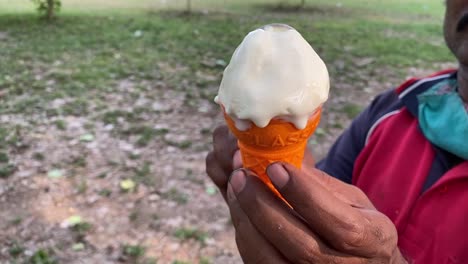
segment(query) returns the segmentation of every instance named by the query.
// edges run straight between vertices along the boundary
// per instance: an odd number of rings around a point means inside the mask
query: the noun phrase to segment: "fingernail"
[[[232,164],[234,169],[238,169],[242,167],[242,159],[241,155],[240,150],[237,150],[234,155],[233,158],[233,164]]]
[[[289,174],[281,163],[273,163],[267,167],[267,173],[270,179],[275,186],[277,188],[281,188],[285,186],[289,180]]]
[[[246,174],[244,170],[242,169],[237,169],[239,170],[235,170],[231,175],[229,182],[232,187],[233,190],[236,194],[242,191],[245,185],[246,181]]]

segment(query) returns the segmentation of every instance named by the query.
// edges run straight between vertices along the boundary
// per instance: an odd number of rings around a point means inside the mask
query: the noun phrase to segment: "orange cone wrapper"
[[[275,189],[266,173],[266,168],[272,163],[280,161],[289,163],[300,169],[301,167],[307,145],[308,138],[314,133],[320,121],[322,108],[320,106],[308,120],[307,126],[303,129],[297,129],[292,123],[278,119],[273,119],[266,127],[262,128],[253,125],[248,129],[244,131],[239,130],[235,125],[234,121],[224,112],[224,116],[227,124],[232,133],[236,136],[241,153],[244,168],[249,169],[256,173],[261,180],[276,194],[281,197],[277,190]]]

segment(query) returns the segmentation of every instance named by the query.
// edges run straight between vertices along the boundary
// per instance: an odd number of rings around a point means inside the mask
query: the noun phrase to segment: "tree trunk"
[[[47,19],[50,20],[54,18],[54,12],[55,8],[54,3],[55,5],[54,0],[47,0]]]
[[[192,9],[191,2],[191,0],[187,0],[187,10],[186,8],[187,13],[191,13]]]
[[[305,5],[305,0],[301,0],[301,7],[302,9]]]

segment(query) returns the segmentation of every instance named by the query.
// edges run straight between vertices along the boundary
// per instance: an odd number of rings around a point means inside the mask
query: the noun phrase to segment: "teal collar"
[[[425,92],[417,96],[419,104],[418,107],[418,116],[420,128],[427,139],[435,145],[468,161],[468,107],[463,101],[457,91],[458,87],[456,79],[446,79],[431,88]]]

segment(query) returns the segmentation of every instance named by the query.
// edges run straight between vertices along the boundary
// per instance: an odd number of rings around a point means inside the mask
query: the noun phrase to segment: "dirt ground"
[[[85,116],[65,116],[66,128],[59,129],[55,121],[42,114],[24,116],[20,114],[0,116],[0,123],[10,125],[19,124],[22,128],[14,135],[19,138],[16,148],[9,149],[9,156],[16,169],[12,176],[0,180],[0,263],[22,263],[42,249],[49,259],[62,263],[214,263],[222,264],[241,263],[234,240],[234,233],[227,210],[220,195],[206,176],[204,159],[211,147],[211,131],[218,125],[223,123],[218,107],[207,99],[201,99],[191,106],[184,103],[185,94],[181,91],[171,91],[164,82],[135,83],[130,79],[120,81],[115,93],[105,94],[106,109],[133,111],[136,107],[154,109],[150,114],[142,113],[139,117],[141,123],[161,132],[144,146],[138,143],[139,138],[131,135],[124,137],[118,132],[130,128],[128,120],[120,117],[112,124],[106,124],[95,117],[100,107],[91,105],[89,114]],[[333,77],[331,97],[325,108],[321,128],[310,144],[317,159],[322,158],[332,143],[350,121],[350,115],[336,106],[351,102],[355,105],[364,107],[374,95],[404,81],[389,71],[381,70],[368,79],[361,76],[351,84],[346,77]],[[408,75],[422,75],[433,70],[408,69]],[[57,108],[65,103],[66,99],[57,99],[50,105]],[[446,68],[455,65],[441,65],[437,68]],[[139,97],[133,96],[138,86]]]

